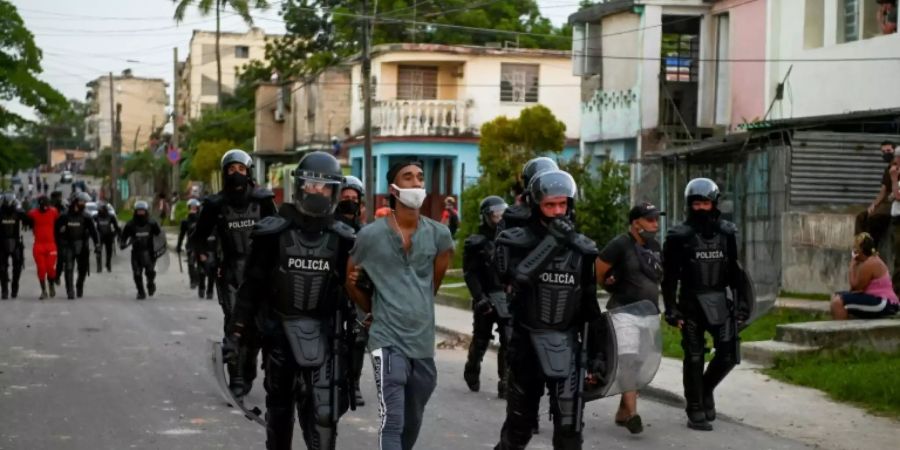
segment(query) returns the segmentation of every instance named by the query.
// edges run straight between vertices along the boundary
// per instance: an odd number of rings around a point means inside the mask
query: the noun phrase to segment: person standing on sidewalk
[[[867,208],[856,216],[854,236],[866,231],[874,238],[876,245],[876,249],[880,245],[881,239],[885,236],[888,231],[891,219],[891,204],[888,200],[894,190],[891,184],[890,168],[894,158],[895,146],[893,142],[885,141],[880,144],[880,153],[882,158],[887,165],[882,176],[880,189],[878,194],[871,204]]]
[[[48,299],[48,282],[49,284],[49,297],[55,297],[55,285],[54,280],[57,276],[56,269],[57,249],[54,231],[56,221],[59,216],[58,211],[50,205],[50,201],[46,195],[40,195],[38,199],[38,207],[34,208],[28,212],[34,236],[33,255],[36,266],[37,275],[41,288],[40,300]]]
[[[369,343],[378,393],[380,422],[378,450],[408,450],[413,448],[418,436],[425,407],[436,385],[437,374],[434,359],[435,337],[434,297],[449,265],[453,250],[453,242],[448,229],[439,223],[419,214],[426,195],[424,174],[421,161],[403,161],[393,165],[387,173],[392,211],[389,216],[367,225],[360,230],[348,264],[348,290],[352,299],[370,316]],[[356,283],[367,279],[371,281],[375,292],[360,289]]]
[[[502,282],[512,288],[510,304],[513,324],[508,353],[508,380],[506,416],[496,450],[523,450],[531,439],[541,399],[545,391],[549,391],[550,410],[553,421],[553,448],[557,450],[581,450],[583,441],[582,435],[585,382],[598,382],[603,371],[580,358],[588,344],[585,325],[601,318],[601,312],[597,301],[595,263],[598,254],[596,246],[589,238],[576,232],[570,217],[577,188],[572,176],[558,169],[537,174],[530,183],[529,194],[532,209],[527,226],[507,229],[499,234],[496,241],[495,261]]]
[[[614,238],[600,251],[596,268],[597,278],[611,295],[606,309],[619,307],[643,300],[649,300],[658,306],[659,288],[662,272],[660,244],[656,241],[656,235],[659,229],[659,217],[663,214],[653,204],[645,202],[635,206],[629,212],[629,226],[628,231]],[[614,420],[617,425],[626,427],[633,435],[643,432],[643,423],[641,417],[637,412],[638,391],[629,391],[622,394],[619,406]]]
[[[687,183],[684,196],[687,220],[669,230],[663,249],[664,274],[661,287],[665,306],[665,321],[681,330],[684,354],[683,380],[689,429],[711,431],[716,417],[713,391],[736,364],[735,344],[736,334],[733,328],[726,290],[738,288],[740,268],[737,251],[737,227],[732,223],[721,219],[718,208],[719,188],[711,179],[697,178]],[[704,373],[705,336],[707,332],[714,338],[715,355]],[[737,309],[736,314],[738,323],[748,320],[747,312]]]
[[[493,337],[495,323],[500,336],[500,348],[497,354],[498,366],[498,398],[505,398],[506,388],[506,356],[509,320],[506,294],[503,286],[498,277],[493,263],[494,243],[497,225],[508,205],[501,197],[492,195],[483,199],[479,208],[480,214],[478,231],[466,238],[464,245],[463,260],[463,268],[464,278],[472,299],[473,321],[473,331],[464,372],[464,380],[471,391],[476,392],[480,390],[480,374],[482,360]]]

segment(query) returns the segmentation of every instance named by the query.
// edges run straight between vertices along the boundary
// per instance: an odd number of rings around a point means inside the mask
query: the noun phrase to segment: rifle
[[[588,373],[587,371],[588,361],[587,338],[589,330],[589,323],[585,322],[581,338],[581,347],[579,353],[579,362],[577,384],[576,388],[575,409],[575,429],[576,433],[580,433],[583,428],[583,411],[585,403],[584,398],[585,384]]]

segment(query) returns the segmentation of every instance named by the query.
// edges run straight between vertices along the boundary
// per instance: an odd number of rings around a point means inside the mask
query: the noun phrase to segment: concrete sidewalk
[[[724,420],[730,420],[761,429],[779,436],[830,449],[858,449],[862,448],[881,449],[896,448],[900,440],[900,423],[891,419],[873,416],[858,408],[830,400],[823,392],[780,382],[761,373],[758,366],[744,362],[734,369],[716,391],[717,410]],[[650,386],[641,393],[647,397],[668,403],[683,405],[682,370],[681,361],[664,357],[660,369]],[[457,308],[435,304],[436,328],[442,333],[468,340],[471,336],[472,322],[471,312]]]

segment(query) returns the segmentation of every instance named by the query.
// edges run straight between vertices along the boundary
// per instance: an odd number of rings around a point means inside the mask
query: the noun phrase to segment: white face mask
[[[427,194],[425,188],[410,188],[404,189],[397,187],[394,183],[390,187],[398,191],[397,198],[404,205],[413,209],[419,209],[422,205]]]

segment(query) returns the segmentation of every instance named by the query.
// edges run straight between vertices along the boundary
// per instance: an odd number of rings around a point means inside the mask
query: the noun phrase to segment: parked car
[[[72,183],[74,180],[73,174],[69,171],[63,171],[61,175],[60,182],[61,183]]]
[[[86,205],[86,210],[90,215],[92,217],[96,216],[98,212],[98,202],[87,202]],[[113,206],[107,203],[107,207],[109,211],[111,216],[117,216]]]

